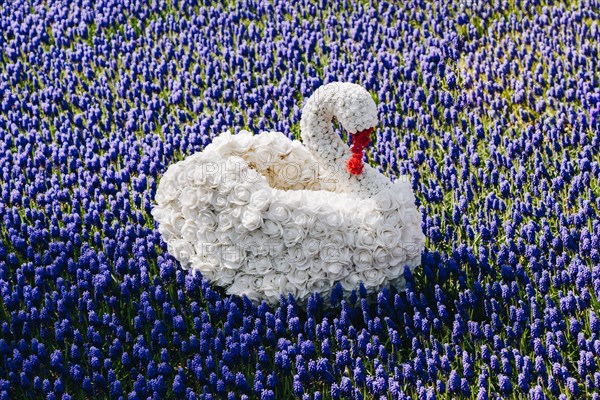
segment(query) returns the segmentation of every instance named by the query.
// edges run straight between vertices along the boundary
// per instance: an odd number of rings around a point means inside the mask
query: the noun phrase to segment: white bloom
[[[229,203],[226,196],[224,196],[221,194],[215,194],[213,197],[213,206],[215,210],[219,212],[225,209],[229,206]]]
[[[204,186],[201,186],[196,189],[196,195],[197,203],[198,207],[205,208],[212,205],[213,199],[215,193],[214,190]]]
[[[401,231],[397,228],[392,225],[387,224],[383,224],[377,228],[376,237],[376,243],[381,247],[389,249],[395,247],[399,240],[401,236]]]
[[[382,284],[385,279],[385,275],[382,271],[374,269],[368,269],[359,273],[362,280],[367,288],[373,288],[373,289],[377,288]]]
[[[340,211],[333,209],[335,210],[331,210],[325,215],[324,222],[326,224],[332,229],[338,229],[343,225],[344,219]]]
[[[166,203],[173,200],[177,198],[178,193],[176,183],[173,177],[165,174],[160,180],[159,185],[157,189],[155,199],[158,204]]]
[[[376,236],[376,232],[365,227],[357,231],[355,238],[355,246],[358,248],[372,248],[375,244]]]
[[[306,255],[302,245],[298,244],[293,246],[288,247],[287,252],[286,258],[291,265],[296,269],[306,269],[310,267],[308,261],[309,257]]]
[[[259,299],[258,293],[254,287],[254,276],[242,273],[239,273],[234,277],[233,282],[227,289],[226,294],[233,294],[241,296],[245,294],[248,297],[252,299]]]
[[[241,223],[243,227],[250,231],[257,229],[261,226],[262,222],[262,217],[260,213],[255,210],[251,208],[248,208],[243,211],[241,218]]]
[[[253,143],[253,137],[252,133],[246,130],[241,130],[231,141],[234,145],[233,152],[237,155],[244,155],[251,147]]]
[[[260,189],[252,192],[250,199],[250,205],[255,209],[260,212],[261,212],[268,208],[271,202],[272,194],[269,190]]]
[[[197,207],[191,207],[183,206],[181,210],[182,217],[186,220],[194,220],[198,219],[199,211]]]
[[[196,241],[198,228],[196,224],[196,220],[190,219],[186,219],[181,231],[181,235],[183,239],[184,240],[191,243]]]
[[[308,237],[302,244],[302,250],[306,257],[311,257],[315,256],[319,254],[321,241],[318,240],[314,238]]]
[[[356,271],[363,271],[371,267],[373,259],[373,256],[371,250],[364,248],[360,248],[355,250],[352,256],[352,261],[355,267]]]
[[[245,205],[250,201],[251,193],[247,186],[238,184],[231,191],[228,196],[228,201],[233,204],[240,205]]]
[[[390,253],[386,247],[380,247],[378,246],[373,252],[373,256],[374,266],[380,268],[389,266],[390,261],[391,257]]]
[[[168,246],[168,251],[178,260],[184,265],[188,263],[191,257],[195,254],[193,246],[187,241],[178,239],[169,241],[167,244]]]
[[[198,225],[204,227],[205,229],[209,229],[213,230],[217,228],[217,221],[215,215],[212,211],[208,210],[199,213],[197,218],[198,222]]]
[[[183,215],[179,212],[177,212],[170,215],[170,224],[173,228],[175,232],[181,232],[182,228],[185,223],[185,219]]]
[[[197,243],[203,244],[206,243],[216,243],[218,239],[216,233],[213,229],[202,228],[197,231],[196,238]]]
[[[265,221],[264,219],[263,231],[264,233],[274,239],[276,239],[282,237],[283,229],[281,225],[277,222],[273,220],[267,219]]]
[[[305,288],[306,283],[309,279],[309,275],[308,270],[303,270],[295,269],[289,274],[288,274],[287,278],[295,287],[299,289],[301,288]]]
[[[231,284],[234,280],[237,274],[236,270],[232,269],[224,268],[220,268],[222,269],[219,269],[218,273],[215,274],[214,283],[219,286],[227,286]]]
[[[226,209],[217,214],[217,226],[220,231],[225,231],[233,229],[235,225],[236,219],[232,214],[232,209]]]
[[[273,271],[273,267],[271,261],[268,257],[261,257],[253,260],[249,260],[247,264],[248,271],[251,271],[259,275],[263,276]]]
[[[373,209],[368,209],[364,211],[362,219],[363,224],[370,227],[378,227],[384,223],[384,214],[380,211]],[[370,202],[369,205],[371,207],[375,207],[374,202]]]
[[[283,225],[283,232],[282,237],[285,245],[289,247],[293,245],[302,241],[306,236],[306,231],[302,228],[293,224]]]
[[[287,274],[292,270],[293,266],[291,262],[290,262],[288,258],[281,254],[276,256],[273,260],[272,264],[274,268],[275,271],[282,274]]]
[[[307,291],[311,294],[315,292],[322,294],[326,293],[330,289],[331,285],[330,281],[326,278],[321,275],[316,275],[310,279],[307,283]]]
[[[267,218],[271,219],[283,225],[290,221],[291,215],[290,210],[282,203],[272,202],[269,207],[267,214]]]
[[[291,221],[298,226],[302,228],[308,228],[310,229],[314,223],[314,217],[300,210],[293,210],[291,214]]]

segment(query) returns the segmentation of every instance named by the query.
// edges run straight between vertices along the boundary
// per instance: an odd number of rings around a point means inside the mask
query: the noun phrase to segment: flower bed
[[[113,2],[8,2],[0,10],[0,398],[197,398],[426,398],[597,398],[600,387],[600,323],[597,316],[600,285],[600,160],[599,17],[594,0],[558,4],[538,2],[452,2],[415,1],[404,4],[341,2],[330,10],[325,3],[241,1],[222,8],[190,1]],[[302,102],[323,83],[349,80],[365,86],[375,96],[380,121],[368,161],[390,177],[410,174],[428,240],[421,268],[406,272],[407,292],[381,291],[371,306],[360,287],[347,299],[335,287],[327,308],[320,297],[312,296],[304,308],[285,297],[273,308],[226,295],[181,269],[167,251],[150,214],[158,180],[169,165],[199,151],[224,130],[275,130],[298,136]]]

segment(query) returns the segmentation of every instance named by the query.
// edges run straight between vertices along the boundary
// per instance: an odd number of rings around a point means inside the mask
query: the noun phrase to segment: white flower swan
[[[264,132],[256,136],[244,130],[235,135],[225,132],[213,140],[204,150],[170,166],[159,182],[152,212],[170,253],[181,263],[182,268],[201,272],[205,278],[226,289],[228,294],[243,295],[256,302],[263,300],[275,305],[281,295],[291,293],[301,303],[314,291],[325,297],[338,281],[346,292],[356,289],[361,281],[369,293],[375,292],[385,285],[392,285],[403,291],[405,284],[403,274],[405,266],[413,269],[420,264],[425,238],[421,226],[421,218],[409,180],[402,175],[393,182],[368,164],[362,164],[363,150],[377,121],[376,105],[368,92],[357,84],[336,82],[322,86],[309,98],[303,110],[300,124],[302,143],[277,132]],[[350,134],[353,143],[351,150],[333,130],[332,121],[334,116]]]

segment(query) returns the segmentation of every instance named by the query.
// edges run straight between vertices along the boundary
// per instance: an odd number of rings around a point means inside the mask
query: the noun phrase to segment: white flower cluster
[[[375,106],[369,94],[357,85],[340,84],[330,97],[315,92],[303,110],[302,135],[306,146],[277,132],[266,132],[255,136],[245,130],[234,136],[227,132],[214,139],[204,150],[170,166],[160,181],[152,213],[170,252],[185,269],[191,268],[219,286],[227,288],[227,293],[246,296],[255,301],[265,300],[272,304],[283,294],[292,293],[300,303],[315,291],[326,297],[337,281],[348,291],[357,288],[361,280],[371,293],[388,283],[403,289],[403,266],[419,266],[424,242],[420,214],[408,179],[398,179],[393,183],[369,166],[357,179],[346,171],[343,158],[349,156],[348,148],[331,129],[331,118],[335,115],[350,132],[366,129],[376,124]],[[324,89],[334,91],[328,84]]]

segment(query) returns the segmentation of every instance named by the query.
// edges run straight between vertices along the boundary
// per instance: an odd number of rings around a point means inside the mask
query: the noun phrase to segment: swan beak
[[[358,175],[362,173],[364,165],[363,164],[364,148],[370,144],[371,140],[371,134],[375,128],[371,126],[371,128],[351,134],[352,145],[351,149],[352,155],[348,161],[346,166],[348,171],[351,175]]]

